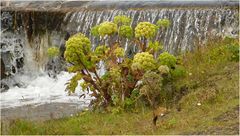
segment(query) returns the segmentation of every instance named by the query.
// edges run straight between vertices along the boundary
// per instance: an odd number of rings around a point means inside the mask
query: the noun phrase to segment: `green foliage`
[[[235,61],[238,62],[239,60],[239,52],[240,48],[239,50],[239,45],[235,44],[236,45],[232,44],[230,45],[228,45],[227,48],[229,51],[231,55],[230,54],[230,59],[231,61]]]
[[[160,66],[159,66],[158,70],[160,73],[161,74],[169,74],[170,70],[168,66],[166,65],[162,65]]]
[[[111,109],[112,114],[117,115],[115,114],[120,114],[123,110],[120,106],[116,107],[115,107]]]
[[[163,45],[161,44],[157,41],[154,42],[150,41],[149,40],[148,47],[149,49],[147,50],[151,50],[151,49],[155,52],[156,52],[163,49]]]
[[[158,97],[162,97],[159,99],[163,99],[164,97],[163,93],[164,95],[165,93],[163,89],[162,91],[162,84],[163,86],[162,81],[163,79],[161,75],[157,74],[158,73],[151,71],[149,71],[144,74],[142,79],[143,85],[140,90],[140,93],[146,96],[148,100],[152,107],[155,107],[156,105],[156,101],[157,103],[156,98]]]
[[[91,45],[90,40],[81,33],[79,33],[75,35],[71,37],[70,37],[66,43],[66,50],[64,54],[64,56],[67,62],[72,63],[70,64],[77,65],[83,67],[91,68],[94,64],[93,63],[88,61],[91,56],[89,56],[89,54],[91,51]]]
[[[91,28],[91,34],[96,37],[99,36],[99,31],[98,30],[100,26],[98,25],[97,25]]]
[[[116,67],[112,68],[109,72],[110,76],[112,80],[112,81],[119,82],[121,77],[121,72],[120,68]]]
[[[114,107],[115,106],[119,106],[121,100],[120,99],[118,96],[119,95],[114,94],[112,96],[111,94],[111,98],[113,102]]]
[[[47,52],[48,56],[52,58],[56,56],[58,56],[60,51],[59,52],[59,48],[55,47],[51,47],[49,48],[48,48]]]
[[[175,66],[177,61],[176,57],[172,55],[167,52],[163,52],[163,53],[159,55],[158,60],[160,63],[160,65],[166,65],[170,68]]]
[[[76,75],[72,77],[68,83],[65,85],[67,85],[66,90],[70,93],[74,93],[75,92],[75,88],[78,86],[78,82],[81,78],[82,80],[82,75],[79,73],[76,74]]]
[[[98,61],[106,59],[106,54],[109,52],[110,48],[104,45],[101,45],[97,46],[94,52],[94,55],[96,55],[96,59],[97,61],[95,62],[100,62]]]
[[[126,98],[124,102],[124,107],[125,109],[129,109],[133,108],[135,103],[134,99],[130,98]]]
[[[133,70],[141,70],[146,71],[156,69],[156,61],[154,59],[153,55],[147,52],[140,52],[142,53],[137,53],[134,57],[132,67],[131,65],[132,69]]]
[[[173,79],[177,79],[182,78],[187,75],[185,74],[187,73],[185,68],[182,66],[178,66],[178,65],[174,68],[176,69],[171,70],[171,75]]]
[[[81,88],[83,91],[88,89],[89,88],[93,87],[90,85],[90,84],[83,81],[83,82],[80,83]],[[83,77],[79,77],[79,79],[77,80],[79,80]]]
[[[166,19],[159,19],[157,22],[157,27],[158,25],[161,29],[162,27],[165,28],[169,27],[171,23],[170,20]]]
[[[119,36],[121,37],[128,38],[129,39],[133,37],[133,31],[131,27],[132,26],[130,26],[122,25],[124,26],[120,26],[119,31]]]
[[[219,57],[220,57],[224,54],[225,54],[227,50],[226,51],[226,46],[222,46],[215,48],[210,51],[208,55],[209,57],[209,62],[213,64],[216,63],[217,63],[218,59],[219,61]],[[224,57],[226,58],[221,58],[225,60],[228,58]]]
[[[114,50],[114,54],[117,56],[115,57],[124,57],[125,52],[123,48],[119,47],[118,47]]]
[[[237,39],[227,36],[223,39],[224,43],[231,44],[229,43],[234,43],[236,40]]]
[[[107,35],[109,36],[115,34],[116,33],[118,29],[117,30],[117,25],[111,22],[104,22],[100,24],[98,30],[99,35],[103,37]]]
[[[124,102],[123,106],[125,110],[134,110],[132,109],[136,108],[137,103],[139,99],[141,96],[140,95],[140,91],[138,89],[134,89],[132,92],[130,97],[125,99]]]
[[[131,18],[128,17],[123,15],[119,15],[121,16],[115,16],[113,22],[119,26],[126,25],[130,25],[131,21]]]
[[[136,38],[144,37],[144,38],[148,39],[153,38],[156,34],[157,26],[149,22],[141,22],[136,26],[135,30],[135,34]]]
[[[216,47],[209,51],[208,57],[209,55],[209,60],[207,60],[211,63],[219,63],[216,61],[221,61],[225,60],[226,61],[231,60],[229,61],[234,61],[238,62],[239,60],[239,46],[238,42],[237,42],[233,39],[229,38],[225,38],[223,41],[223,45],[221,46]]]

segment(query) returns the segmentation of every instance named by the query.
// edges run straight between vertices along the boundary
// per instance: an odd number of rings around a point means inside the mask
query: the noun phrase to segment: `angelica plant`
[[[124,26],[120,26],[119,31],[119,36],[121,37],[128,38],[129,39],[133,37],[133,31],[131,26],[122,25]]]
[[[98,31],[99,35],[103,37],[107,35],[109,36],[117,32],[117,25],[111,22],[104,22],[100,24],[98,28]]]
[[[161,28],[165,28],[169,27],[171,23],[170,20],[166,19],[159,19],[157,22],[157,26]]]
[[[115,16],[113,22],[119,26],[126,25],[130,25],[131,21],[132,21],[131,18],[128,17],[123,15],[119,15],[121,16]]]
[[[168,52],[164,52],[160,54],[158,58],[158,62],[162,65],[166,65],[170,68],[175,66],[177,62],[177,60],[175,56],[168,53]]]
[[[149,22],[141,22],[136,26],[135,30],[135,34],[136,38],[142,38],[140,37],[148,39],[154,37],[156,34],[157,30],[157,26]]]
[[[48,47],[47,53],[50,58],[52,58],[59,55],[60,51],[59,52],[59,48],[55,47],[50,47],[49,49]]]
[[[162,79],[161,74],[168,74],[170,68],[176,64],[175,59],[171,55],[164,53],[163,56],[156,57],[158,51],[162,50],[163,48],[159,41],[155,41],[153,40],[157,33],[158,26],[149,22],[139,22],[134,30],[130,25],[131,21],[130,17],[122,16],[115,16],[113,22],[109,21],[103,22],[95,26],[91,30],[91,36],[100,37],[99,39],[101,44],[92,49],[90,40],[84,34],[80,33],[71,36],[66,43],[66,50],[64,54],[65,59],[70,65],[68,71],[75,74],[67,84],[66,90],[70,93],[74,92],[76,87],[80,85],[83,90],[92,92],[91,95],[96,98],[92,102],[94,107],[102,106],[106,107],[114,105],[122,108],[127,105],[132,105],[133,99],[139,97],[131,97],[134,89],[136,90],[136,88],[138,81],[144,81],[144,86],[140,89],[148,96],[153,96],[153,94],[161,89],[162,83],[161,84]],[[134,44],[139,45],[140,49],[138,53],[132,58],[130,58],[125,54],[125,50],[121,43],[124,39],[129,39],[133,45]],[[101,61],[104,65],[106,72],[101,76],[97,71],[100,69],[99,64]],[[147,83],[148,80],[156,85],[153,90],[148,90],[152,87]],[[105,40],[113,41],[106,44]],[[112,38],[117,36],[117,38]],[[81,83],[79,84],[80,79]]]
[[[153,57],[153,55],[147,52],[140,52],[142,53],[137,53],[134,57],[133,61],[132,66],[131,66],[133,70],[140,70],[145,71],[152,70],[156,68],[156,61]]]

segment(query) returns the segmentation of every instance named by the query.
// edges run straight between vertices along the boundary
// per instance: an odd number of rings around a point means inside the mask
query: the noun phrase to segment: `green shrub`
[[[157,27],[158,25],[161,29],[161,27],[165,28],[169,27],[171,23],[170,20],[166,19],[159,19],[157,22]]]
[[[155,52],[157,52],[163,49],[163,45],[161,44],[157,41],[154,42],[150,41],[149,40],[148,47],[149,52],[151,49]]]
[[[167,52],[163,52],[163,53],[159,55],[158,60],[161,66],[162,65],[166,65],[170,68],[175,66],[177,61],[176,57],[172,55]]]
[[[133,34],[133,31],[131,27],[129,26],[124,25],[120,27],[119,30],[119,36],[121,37],[128,38],[132,38]]]
[[[60,51],[59,52],[59,48],[55,47],[52,47],[48,48],[47,52],[48,56],[52,58],[59,55]]]
[[[102,60],[107,59],[105,57],[108,52],[109,52],[110,48],[104,45],[101,45],[97,46],[94,52],[94,53],[99,61]]]
[[[75,35],[71,37],[70,37],[66,43],[66,50],[64,54],[64,56],[67,62],[71,63],[71,64],[79,66],[88,68],[92,68],[94,64],[91,62],[87,60],[89,60],[91,56],[89,55],[91,52],[91,45],[90,40],[81,33],[79,33]]]
[[[103,37],[107,35],[109,36],[115,34],[117,31],[118,30],[117,25],[111,22],[104,22],[100,24],[98,30],[99,35]]]
[[[156,25],[153,24],[149,22],[141,22],[136,26],[135,30],[135,34],[136,38],[143,37],[147,39],[152,38],[156,35],[157,29]]]
[[[231,61],[235,61],[238,62],[239,60],[239,46],[237,45],[228,45],[227,48],[230,53],[230,59]]]
[[[132,67],[133,70],[139,69],[140,70],[146,71],[155,69],[156,67],[156,61],[154,59],[153,55],[148,53],[149,52],[143,52],[141,53],[137,53],[134,57]]]
[[[119,47],[118,47],[114,50],[114,54],[117,56],[115,57],[124,57],[125,52],[123,48]]]
[[[170,71],[169,67],[166,65],[162,65],[160,66],[159,66],[158,70],[160,73],[161,74],[168,74]]]
[[[164,90],[162,88],[162,84],[163,86],[162,81],[163,79],[161,75],[157,74],[158,73],[151,71],[149,71],[144,74],[142,79],[143,85],[140,90],[140,93],[144,95],[144,97],[145,95],[150,104],[152,108],[156,108],[154,107],[156,106],[158,101],[155,99],[158,98],[162,101],[163,101],[165,95],[162,94],[165,94]]]
[[[118,16],[115,16],[113,22],[119,26],[124,25],[130,25],[131,21],[131,17],[130,19],[129,17],[122,15]]]
[[[171,70],[171,75],[173,79],[176,79],[181,78],[187,75],[185,74],[187,73],[185,68],[182,66],[177,65],[175,68],[176,69]]]
[[[99,36],[99,30],[98,30],[100,26],[98,25],[97,25],[91,28],[91,34],[96,37]]]

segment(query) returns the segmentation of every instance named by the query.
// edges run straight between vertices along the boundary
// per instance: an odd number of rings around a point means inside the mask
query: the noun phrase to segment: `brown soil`
[[[49,104],[40,105],[38,106],[34,105],[30,105],[12,108],[9,108],[1,109],[1,121],[9,121],[19,119],[32,120],[30,121],[38,120],[42,121],[51,119],[55,119],[62,118],[67,116],[71,116],[81,110],[82,106],[78,105],[79,104],[65,103],[51,103]]]

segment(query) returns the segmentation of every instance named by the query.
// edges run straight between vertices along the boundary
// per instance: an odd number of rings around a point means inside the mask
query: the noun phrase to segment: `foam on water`
[[[86,92],[81,91],[81,87],[77,87],[76,92],[70,96],[68,94],[65,90],[67,81],[74,75],[66,72],[61,72],[56,79],[51,78],[47,75],[46,74],[33,78],[29,76],[24,76],[24,75],[17,78],[28,85],[24,88],[14,87],[9,89],[7,92],[1,93],[0,92],[1,102],[1,108],[6,108],[20,106],[32,104],[40,105],[41,104],[56,102],[65,103],[74,103],[78,104],[83,107],[88,105],[90,103],[91,97],[88,95],[86,95],[86,98],[79,98],[80,95],[84,93],[87,94]]]

